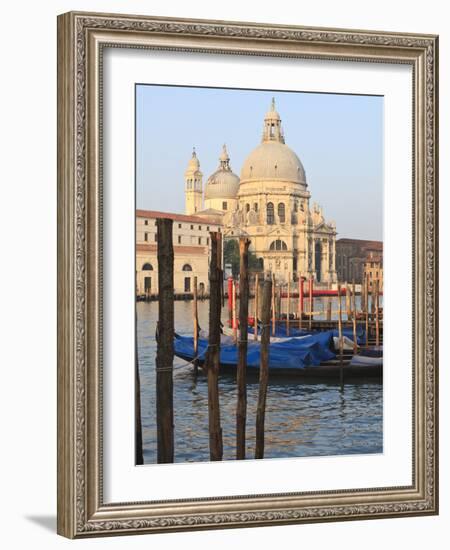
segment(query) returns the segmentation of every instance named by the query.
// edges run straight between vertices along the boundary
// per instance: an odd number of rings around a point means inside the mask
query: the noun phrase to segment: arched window
[[[153,266],[149,263],[145,263],[142,267],[142,270],[145,271],[151,271],[153,270]]]
[[[246,212],[248,213],[250,210],[250,204],[247,203],[246,206]]]
[[[185,271],[192,271],[192,268],[190,264],[184,264],[182,270]]]
[[[270,225],[274,224],[274,206],[272,202],[268,202],[270,203],[267,203],[267,224]]]
[[[285,204],[283,203],[279,203],[278,206],[278,212],[279,222],[281,223],[285,223]]]
[[[270,250],[272,251],[277,250],[275,251],[279,251],[283,250],[283,251],[287,250],[287,246],[285,242],[279,239],[276,239],[278,240],[272,242],[270,245]]]

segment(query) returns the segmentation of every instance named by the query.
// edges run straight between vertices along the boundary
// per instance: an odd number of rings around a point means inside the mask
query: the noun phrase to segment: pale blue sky
[[[227,144],[232,170],[239,175],[246,156],[260,143],[264,116],[270,106],[271,98],[275,97],[277,110],[281,117],[287,145],[297,153],[305,169],[312,202],[321,203],[326,220],[335,220],[339,238],[345,237],[382,240],[383,164],[383,97],[291,92],[140,85],[136,86],[136,204],[138,208],[184,213],[184,172],[195,146],[204,176],[204,186],[209,175],[216,170],[223,143]]]

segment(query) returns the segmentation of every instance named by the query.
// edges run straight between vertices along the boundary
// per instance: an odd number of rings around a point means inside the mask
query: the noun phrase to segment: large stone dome
[[[233,199],[237,197],[240,181],[238,176],[234,173],[232,171],[229,164],[229,157],[225,145],[224,145],[222,154],[219,158],[220,164],[218,169],[208,178],[205,190],[205,200],[218,198],[222,199]]]
[[[241,172],[241,183],[249,181],[279,180],[292,182],[306,185],[306,178],[303,166],[298,156],[286,145],[280,141],[264,141],[251,152],[244,162]]]

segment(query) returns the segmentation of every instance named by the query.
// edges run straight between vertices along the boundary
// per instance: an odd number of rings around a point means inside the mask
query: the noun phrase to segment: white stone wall
[[[335,228],[325,222],[321,208],[314,203],[310,208],[310,193],[303,187],[291,182],[269,181],[241,183],[238,199],[238,210],[227,217],[225,231],[226,237],[248,236],[251,240],[251,250],[264,260],[264,269],[275,273],[276,277],[281,280],[288,280],[295,272],[298,276],[318,278],[320,268],[321,282],[336,282],[336,276],[334,262],[334,244],[336,236]],[[267,221],[267,205],[270,201],[274,207],[274,223],[269,225]],[[271,243],[280,240],[286,244],[287,250],[270,250]],[[322,249],[316,266],[316,243],[320,241]],[[284,221],[279,214],[279,203],[284,204]]]
[[[192,292],[194,283],[194,277],[197,276],[197,285],[200,295],[202,284],[205,293],[209,293],[208,273],[209,265],[209,251],[207,247],[204,247],[196,253],[180,253],[174,248],[174,290],[175,294],[182,294],[186,292]],[[137,294],[142,295],[146,294],[145,287],[145,279],[149,277],[151,285],[150,294],[158,294],[158,268],[157,253],[156,252],[137,252],[136,259]],[[143,270],[142,267],[147,263],[151,264],[154,270]],[[186,290],[185,283],[186,278],[190,279],[190,290]],[[183,271],[184,265],[189,265],[193,271]]]
[[[206,220],[200,219],[196,221],[173,220],[173,245],[196,246],[209,246],[210,232],[216,231],[221,227],[220,224],[210,222]],[[156,218],[146,217],[136,217],[136,244],[156,244]]]
[[[193,217],[180,216],[173,220],[174,270],[174,293],[179,294],[192,291],[194,283],[194,278],[196,275],[199,292],[209,293],[208,273],[209,269],[210,243],[210,232],[222,230],[220,224]],[[158,288],[157,236],[156,218],[149,212],[148,216],[142,215],[136,216],[136,277],[137,293],[143,296],[146,292],[146,280],[151,294],[158,294]],[[149,270],[143,270],[144,264],[150,264],[153,269]],[[185,265],[191,266],[191,271],[182,270]],[[189,278],[189,285],[185,280]]]

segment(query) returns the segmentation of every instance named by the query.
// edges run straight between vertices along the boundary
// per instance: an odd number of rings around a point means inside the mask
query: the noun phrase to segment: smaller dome
[[[219,158],[220,163],[218,168],[208,179],[205,190],[205,200],[219,198],[229,199],[237,197],[240,181],[239,177],[234,173],[232,171],[229,164],[229,157],[225,144],[223,150]]]
[[[211,175],[208,179],[205,191],[205,199],[222,198],[236,198],[239,188],[240,181],[238,176],[231,171],[227,172],[219,169]]]

